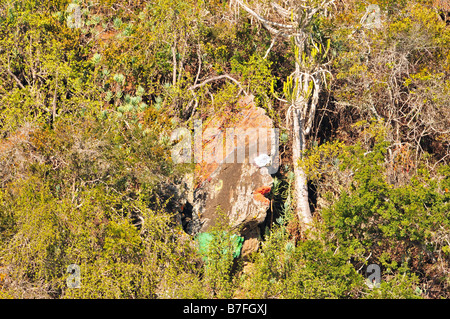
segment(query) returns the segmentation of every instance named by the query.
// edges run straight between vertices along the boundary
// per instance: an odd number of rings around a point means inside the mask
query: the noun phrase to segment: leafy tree
[[[307,229],[312,226],[312,217],[309,205],[307,183],[304,171],[296,162],[302,156],[302,152],[305,148],[305,138],[311,131],[319,98],[319,94],[326,79],[326,70],[324,66],[329,48],[330,42],[317,32],[317,26],[320,20],[319,15],[331,2],[310,1],[302,5],[289,1],[285,1],[282,6],[276,2],[270,2],[271,11],[275,12],[271,18],[264,18],[242,1],[236,0],[241,7],[260,22],[263,26],[271,32],[274,37],[273,42],[279,36],[283,36],[292,40],[294,47],[295,70],[287,79],[284,85],[283,92],[285,96],[284,102],[288,103],[289,107],[286,118],[288,122],[292,112],[292,124],[293,140],[292,144],[294,164],[294,173],[296,177],[296,187],[295,187],[298,217]]]

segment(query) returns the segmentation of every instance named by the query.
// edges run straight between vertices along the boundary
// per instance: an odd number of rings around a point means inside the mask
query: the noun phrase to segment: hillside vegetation
[[[444,19],[449,15],[431,0],[336,0],[321,8],[326,1],[226,0],[72,0],[0,0],[0,298],[443,298],[450,298],[450,27]],[[255,104],[264,109],[280,132],[281,164],[268,197],[272,203],[259,250],[244,258],[234,258],[227,232],[233,232],[225,216],[212,233],[215,239],[205,257],[198,250],[195,241],[177,221],[181,203],[174,192],[185,176],[195,170],[194,164],[177,164],[173,161],[171,133],[180,126],[192,130],[195,121],[224,115],[231,124],[240,111],[236,102],[245,95],[253,95]],[[310,75],[320,69],[320,86],[306,86],[314,111],[301,155],[298,159],[289,116],[296,97],[292,74],[300,64]],[[307,20],[304,47],[288,37],[276,36],[243,5],[278,23],[292,23],[293,18],[276,18],[273,3],[304,10],[295,3],[321,9]],[[305,175],[313,226],[307,227],[299,220],[296,191],[297,165]],[[374,263],[381,268],[381,284],[373,289],[366,284],[366,267]],[[368,27],[363,18],[370,3],[380,7],[378,27]],[[68,265],[79,265],[81,288],[70,288]]]

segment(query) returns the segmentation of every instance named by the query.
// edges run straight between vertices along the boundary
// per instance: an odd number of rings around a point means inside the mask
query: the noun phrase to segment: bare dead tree
[[[330,46],[315,41],[309,30],[315,16],[319,14],[325,14],[328,7],[333,4],[334,0],[299,0],[295,1],[287,0],[263,2],[255,2],[252,7],[243,0],[234,0],[238,5],[259,22],[274,36],[273,41],[280,36],[294,40],[295,48],[295,69],[284,84],[284,99],[279,99],[289,105],[286,116],[287,126],[292,129],[293,141],[292,147],[293,151],[293,161],[295,180],[296,213],[303,227],[308,230],[313,224],[313,220],[308,201],[307,177],[299,162],[303,155],[306,137],[310,134],[313,124],[319,98],[319,94],[326,82],[326,65],[323,58],[327,53]]]

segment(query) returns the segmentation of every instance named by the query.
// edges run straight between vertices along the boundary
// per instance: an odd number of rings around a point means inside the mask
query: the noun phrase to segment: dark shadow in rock
[[[189,224],[192,223],[193,219],[193,207],[191,203],[187,202],[186,202],[180,214],[181,214],[181,221],[183,230],[187,233],[190,234],[192,227],[189,227]]]

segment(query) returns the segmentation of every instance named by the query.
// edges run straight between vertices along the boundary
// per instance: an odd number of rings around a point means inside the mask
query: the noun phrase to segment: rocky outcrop
[[[271,142],[279,137],[274,134],[272,120],[266,115],[264,110],[255,106],[251,99],[242,100],[244,110],[236,122],[226,128],[219,118],[214,118],[203,128],[202,157],[202,162],[197,164],[197,185],[194,192],[191,219],[186,226],[187,231],[192,234],[206,232],[214,226],[221,213],[225,215],[233,228],[238,229],[245,240],[242,252],[243,256],[258,249],[260,232],[258,227],[265,219],[271,202],[267,197],[272,185],[271,173],[274,173],[274,163],[267,160],[277,160],[278,144]],[[234,130],[234,136],[230,133],[229,129]],[[227,137],[226,142],[223,137]],[[217,161],[218,157],[222,161]]]

